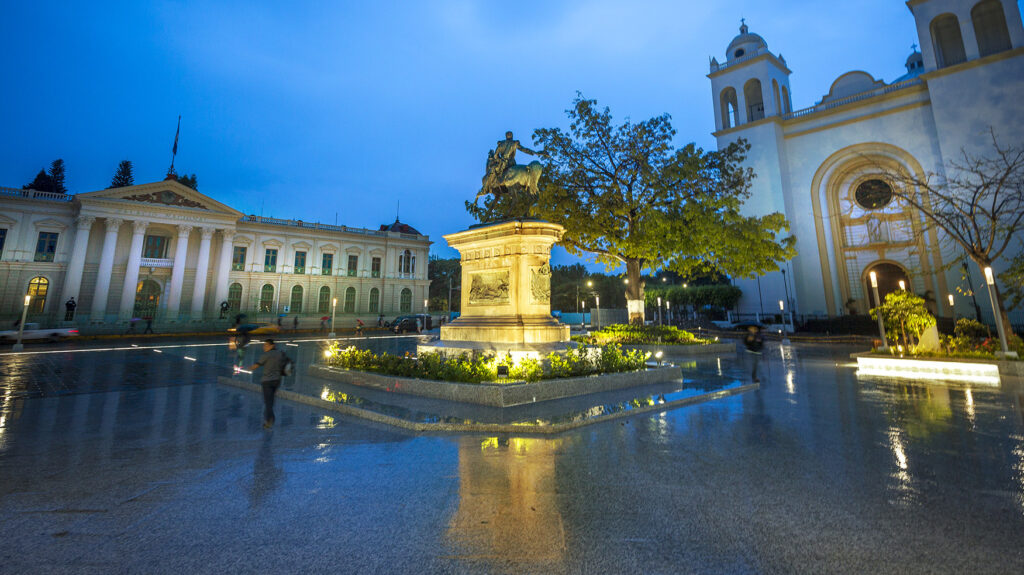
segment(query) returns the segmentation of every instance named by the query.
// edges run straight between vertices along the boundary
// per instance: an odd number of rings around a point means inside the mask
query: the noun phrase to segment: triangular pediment
[[[203,210],[240,217],[243,213],[174,180],[163,181],[131,186],[101,190],[77,195],[78,201],[99,200],[110,200],[151,204],[158,206]]]

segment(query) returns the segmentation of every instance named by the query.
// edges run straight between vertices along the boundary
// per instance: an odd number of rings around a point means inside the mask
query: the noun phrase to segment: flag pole
[[[180,125],[181,115],[179,115],[174,142],[172,149],[172,159],[168,173],[168,175],[175,174],[174,168],[174,164],[176,157],[180,132]]]

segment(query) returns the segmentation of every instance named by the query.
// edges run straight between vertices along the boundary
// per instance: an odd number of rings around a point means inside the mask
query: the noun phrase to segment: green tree
[[[918,173],[875,164],[891,184],[893,195],[921,214],[925,230],[937,230],[940,241],[952,243],[963,256],[946,262],[949,268],[966,258],[971,260],[983,270],[1005,255],[1021,248],[1024,235],[1024,144],[1006,145],[998,141],[994,128],[990,128],[991,146],[986,154],[973,154],[963,150],[959,158],[948,163],[943,173],[932,172]],[[1005,327],[1010,325],[1002,294],[995,285],[996,299]]]
[[[195,174],[187,175],[178,176],[177,179],[178,182],[186,186],[198,191],[198,187],[197,178]]]
[[[23,186],[23,189],[48,192],[52,190],[52,181],[44,169],[40,169],[39,173],[35,177],[33,181]]]
[[[65,165],[63,160],[58,158],[52,162],[48,173],[51,183],[51,188],[49,191],[62,194],[67,194],[67,190],[65,186]]]
[[[899,343],[909,350],[916,346],[923,331],[936,323],[935,319],[928,311],[924,299],[919,296],[908,291],[898,290],[886,296],[882,306],[871,309],[872,319],[876,319],[881,312],[888,338]]]
[[[1010,307],[1017,308],[1024,300],[1024,254],[1018,254],[1012,261],[1010,267],[999,275],[999,277],[1006,287],[1005,296],[1009,299]],[[1011,325],[1006,322],[1005,326]]]
[[[449,285],[451,285],[451,311],[460,311],[461,297],[460,298],[461,262],[458,258],[447,259],[431,256],[428,261],[429,297],[431,308],[440,311],[448,311],[447,301],[449,297]],[[445,301],[441,308],[435,308],[435,302]]]
[[[719,151],[705,151],[691,143],[676,151],[671,143],[675,132],[667,114],[635,124],[629,121],[614,127],[609,109],[599,110],[595,101],[578,96],[567,113],[571,124],[567,133],[558,128],[535,130],[534,140],[550,157],[540,181],[540,198],[532,214],[566,227],[561,243],[573,256],[588,252],[608,267],[623,265],[626,270],[625,296],[632,324],[644,322],[644,269],[667,269],[683,274],[714,269],[730,275],[747,277],[778,269],[778,263],[795,256],[793,236],[779,237],[789,226],[783,215],[777,213],[751,218],[740,213],[753,173],[741,165],[749,146],[739,141]]]
[[[133,166],[131,161],[127,160],[120,161],[120,163],[110,185],[110,188],[115,188],[126,187],[134,185]]]

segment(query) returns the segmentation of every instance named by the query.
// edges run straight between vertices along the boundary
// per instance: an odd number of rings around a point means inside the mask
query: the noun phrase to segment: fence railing
[[[876,96],[893,92],[911,87],[923,83],[921,79],[916,77],[901,82],[863,92],[839,99],[820,103],[810,107],[788,113],[783,115],[783,119],[791,119],[806,116],[814,113],[839,107],[851,103],[875,97]]]
[[[69,194],[65,194],[27,189],[23,189],[4,187],[0,187],[0,196],[16,197],[54,201],[68,202],[72,201],[73,196]]]
[[[352,227],[343,225],[337,225],[325,224],[317,222],[307,222],[300,220],[292,220],[266,217],[251,215],[246,215],[239,218],[239,222],[255,223],[294,227],[315,230],[340,232],[378,237],[387,237],[391,232]],[[424,239],[426,236],[404,233],[395,233],[393,237],[400,237],[404,239]]]

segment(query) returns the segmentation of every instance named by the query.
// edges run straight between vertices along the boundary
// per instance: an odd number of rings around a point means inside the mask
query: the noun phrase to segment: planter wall
[[[431,398],[498,407],[506,407],[633,387],[674,380],[682,377],[682,369],[678,367],[664,367],[640,371],[546,380],[533,383],[517,383],[501,384],[487,383],[475,384],[416,379],[349,370],[320,365],[312,365],[308,374],[316,377],[358,386]]]

